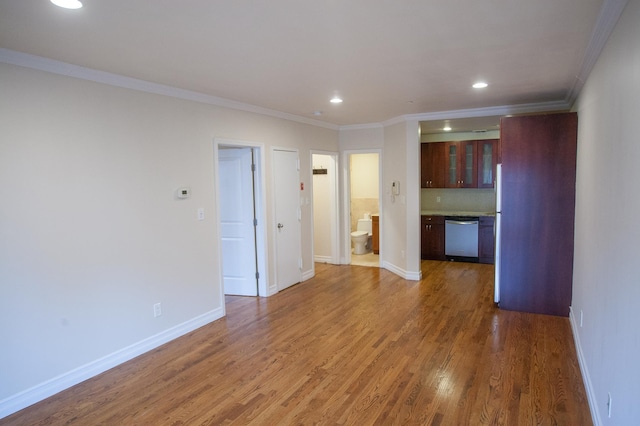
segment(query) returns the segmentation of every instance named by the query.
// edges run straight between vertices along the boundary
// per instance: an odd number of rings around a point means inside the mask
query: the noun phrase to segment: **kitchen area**
[[[495,304],[504,309],[564,316],[568,316],[571,299],[573,252],[573,224],[575,208],[575,180],[577,115],[572,112],[510,117],[489,117],[421,122],[421,258],[425,260],[469,262],[495,265]]]
[[[421,259],[460,261],[494,264],[494,226],[496,207],[495,174],[499,150],[499,117],[489,117],[481,119],[452,120],[457,131],[452,131],[451,121],[421,123]]]

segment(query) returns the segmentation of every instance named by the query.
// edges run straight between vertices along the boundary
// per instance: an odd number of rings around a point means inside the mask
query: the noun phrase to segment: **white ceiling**
[[[583,64],[603,0],[320,0],[186,0],[85,0],[82,10],[63,10],[44,0],[0,0],[0,47],[68,63],[205,94],[341,126],[383,122],[404,115],[570,100]],[[474,90],[470,85],[480,79],[488,81],[488,89]],[[328,100],[336,93],[344,98],[344,104],[332,105]]]

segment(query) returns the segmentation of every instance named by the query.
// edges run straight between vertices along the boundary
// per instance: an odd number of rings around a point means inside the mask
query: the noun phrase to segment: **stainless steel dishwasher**
[[[478,230],[479,218],[466,216],[447,216],[445,219],[445,254],[448,260],[454,260],[472,262],[478,262]]]

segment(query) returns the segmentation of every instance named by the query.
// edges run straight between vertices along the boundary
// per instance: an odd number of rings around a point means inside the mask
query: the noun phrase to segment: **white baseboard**
[[[422,277],[421,271],[406,271],[386,261],[383,261],[382,267],[398,275],[407,280],[420,281]]]
[[[314,262],[319,263],[329,263],[329,264],[333,263],[333,258],[330,256],[323,256],[315,255],[314,258]]]
[[[224,316],[224,308],[218,308],[136,343],[58,376],[4,399],[0,403],[0,419],[1,419],[75,385],[160,346]]]
[[[315,271],[313,268],[309,270],[302,273],[302,282],[303,282],[312,278],[315,276]]]
[[[602,425],[602,421],[600,415],[594,389],[591,381],[588,369],[581,345],[578,325],[571,306],[570,308],[570,313],[569,317],[573,335],[579,364],[583,379],[583,381],[586,391],[592,418],[594,426],[598,426]]]

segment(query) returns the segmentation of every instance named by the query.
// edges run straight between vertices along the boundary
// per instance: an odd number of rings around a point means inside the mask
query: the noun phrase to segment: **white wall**
[[[351,174],[351,198],[373,198],[377,199],[379,196],[379,154],[375,153],[367,153],[363,154],[357,154],[351,155]],[[374,211],[373,213],[378,213]]]
[[[637,127],[640,110],[640,0],[631,0],[627,6],[581,93],[577,105],[579,123],[578,146],[574,276],[572,311],[572,322],[580,349],[596,424],[611,425],[640,425],[640,333],[638,314],[640,303],[640,282],[638,268],[640,233],[640,199],[638,186],[640,182],[640,146]],[[612,397],[612,418],[607,417],[607,393]],[[579,325],[581,311],[583,315],[583,326]]]
[[[385,147],[383,159],[382,202],[384,214],[380,216],[380,221],[383,225],[383,236],[384,246],[381,250],[383,266],[389,269],[395,270],[403,275],[407,273],[407,247],[406,243],[407,223],[406,219],[407,211],[406,197],[407,193],[406,152],[406,126],[404,122],[385,127],[384,131]],[[392,197],[391,186],[393,181],[400,181],[400,194]]]
[[[421,279],[421,260],[420,256],[421,248],[421,230],[420,217],[421,195],[420,175],[421,169],[421,151],[419,139],[420,131],[419,122],[414,120],[410,120],[405,123],[406,134],[405,137],[406,153],[405,165],[406,181],[405,189],[406,195],[406,216],[405,220],[406,224],[406,262],[407,278],[415,280]]]
[[[57,387],[46,382],[67,375],[67,385],[74,384],[69,371],[84,367],[163,334],[189,324],[211,321],[224,313],[221,285],[214,199],[213,137],[265,143],[266,164],[267,218],[272,219],[270,160],[272,146],[297,148],[300,152],[301,178],[306,185],[300,196],[309,198],[310,149],[337,151],[339,132],[325,128],[173,98],[130,90],[0,63],[0,198],[0,343],[0,415],[18,393],[45,386],[39,396]],[[313,270],[312,247],[311,204],[302,206],[303,275]],[[176,201],[173,191],[182,186],[191,186],[192,198]],[[162,302],[162,316],[153,318],[152,304]],[[206,209],[205,221],[196,220],[196,208]],[[274,266],[270,261],[269,278],[273,282]],[[273,239],[272,227],[267,227],[269,240]]]
[[[351,150],[383,149],[384,144],[384,130],[382,126],[370,126],[372,127],[354,128],[344,128],[340,130],[339,135],[340,151]]]

